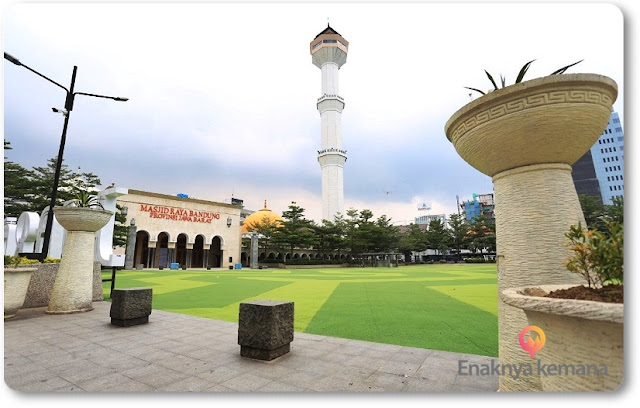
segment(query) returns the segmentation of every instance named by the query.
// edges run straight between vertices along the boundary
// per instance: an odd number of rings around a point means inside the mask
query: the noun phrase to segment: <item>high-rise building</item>
[[[473,218],[479,216],[484,216],[487,223],[495,223],[495,206],[493,193],[481,194],[480,195],[473,193],[473,199],[464,202],[460,204],[460,207],[463,211],[467,221],[473,221]]]
[[[313,64],[322,70],[322,94],[317,101],[317,108],[321,117],[321,148],[318,152],[318,161],[321,167],[322,177],[322,219],[333,221],[335,215],[343,212],[344,204],[343,171],[344,165],[347,159],[346,150],[342,150],[341,116],[344,106],[344,100],[339,94],[339,68],[346,63],[349,43],[336,31],[328,25],[326,29],[319,33],[310,44],[310,49]]]
[[[609,122],[603,133],[587,153],[574,163],[572,175],[578,194],[587,194],[608,205],[612,203],[612,199],[617,196],[624,197],[624,136],[618,113],[612,112]],[[598,190],[594,185],[594,174],[598,184]]]

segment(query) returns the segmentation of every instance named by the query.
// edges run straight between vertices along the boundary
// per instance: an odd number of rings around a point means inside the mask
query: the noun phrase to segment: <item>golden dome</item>
[[[264,208],[257,211],[248,216],[245,220],[242,226],[242,233],[246,233],[250,232],[247,227],[254,227],[261,224],[280,224],[283,219],[279,215],[267,208],[267,202],[265,199]]]

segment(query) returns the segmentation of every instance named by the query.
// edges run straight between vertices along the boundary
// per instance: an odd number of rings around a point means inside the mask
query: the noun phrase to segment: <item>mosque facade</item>
[[[229,268],[240,262],[241,234],[241,219],[242,205],[236,205],[130,189],[126,195],[118,197],[117,204],[127,207],[127,219],[135,224],[136,232],[133,259],[134,267],[150,268],[169,267],[172,262],[188,268]]]

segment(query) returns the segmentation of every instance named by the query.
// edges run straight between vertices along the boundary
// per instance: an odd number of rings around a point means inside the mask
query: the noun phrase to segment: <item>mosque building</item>
[[[227,268],[240,261],[241,231],[241,219],[242,205],[222,203],[191,198],[182,194],[175,196],[137,190],[129,189],[128,194],[118,197],[116,204],[127,207],[127,218],[135,223],[136,231],[133,267],[153,268],[164,267],[168,268],[172,262],[188,268]]]

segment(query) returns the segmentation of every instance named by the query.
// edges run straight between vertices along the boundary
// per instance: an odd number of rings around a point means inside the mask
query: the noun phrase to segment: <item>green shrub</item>
[[[584,277],[589,287],[593,287],[605,285],[623,285],[624,260],[623,253],[623,237],[624,233],[623,224],[612,220],[605,220],[606,233],[601,232],[596,229],[592,230],[584,229],[580,223],[576,226],[571,226],[569,231],[565,235],[569,240],[567,245],[572,252],[565,265],[569,271],[579,274]]]
[[[44,259],[43,263],[60,263],[60,258],[52,258],[48,257]]]
[[[484,258],[480,257],[472,257],[470,258],[465,258],[465,263],[484,263],[486,262]]]
[[[11,267],[15,267],[19,265],[41,264],[38,260],[34,259],[29,259],[25,257],[21,256],[13,256],[5,255],[4,258],[4,263],[5,267],[9,266]]]

